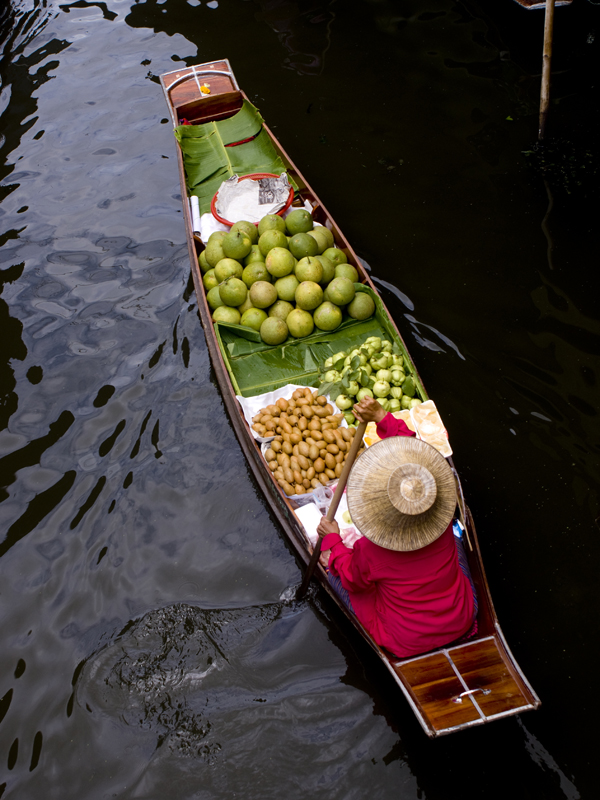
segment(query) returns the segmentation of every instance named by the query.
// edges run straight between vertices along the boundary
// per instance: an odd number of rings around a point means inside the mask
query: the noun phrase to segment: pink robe
[[[408,552],[393,551],[380,547],[362,536],[351,549],[347,548],[338,534],[332,533],[324,537],[321,550],[332,550],[329,565],[332,575],[340,577],[341,583],[348,592],[357,617],[378,644],[401,658],[422,653],[454,641],[469,629],[473,621],[474,602],[471,586],[467,577],[460,568],[451,524],[436,541],[421,549]],[[411,436],[415,435],[403,422],[388,414],[376,428],[381,439],[396,435]]]

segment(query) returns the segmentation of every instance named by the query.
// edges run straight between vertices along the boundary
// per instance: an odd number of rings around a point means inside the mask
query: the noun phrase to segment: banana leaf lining
[[[263,343],[258,333],[242,326],[223,323],[214,324],[218,343],[235,390],[236,394],[246,397],[260,395],[291,383],[317,387],[320,382],[318,372],[319,366],[329,357],[338,352],[358,347],[370,336],[380,336],[398,344],[403,355],[412,362],[388,317],[380,297],[369,287],[356,283],[356,291],[368,293],[374,300],[376,308],[375,314],[369,319],[361,321],[346,317],[340,327],[331,332],[317,332],[303,339],[288,338],[283,344],[273,347]],[[424,400],[427,396],[420,382],[416,380]]]
[[[235,174],[240,175],[264,172],[280,174],[287,169],[263,126],[263,119],[256,107],[245,99],[242,107],[237,113],[228,119],[196,125],[185,125],[175,128],[174,133],[182,150],[188,193],[198,197],[201,213],[210,212],[211,201],[223,181]]]

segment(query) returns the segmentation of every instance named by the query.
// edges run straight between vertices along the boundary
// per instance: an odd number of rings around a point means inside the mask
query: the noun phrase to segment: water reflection
[[[258,6],[260,10],[254,15],[255,19],[266,24],[275,34],[284,52],[288,54],[280,62],[283,67],[302,75],[316,76],[321,74],[324,68],[326,54],[330,46],[331,28],[335,19],[334,6],[336,0],[253,0],[252,6]],[[143,0],[132,7],[126,22],[133,27],[143,27],[151,23],[156,29],[170,32],[188,24],[198,26],[195,36],[201,35],[202,26],[210,24],[210,20],[204,15],[219,7],[217,3],[188,2],[187,6],[170,9],[162,0]],[[247,17],[249,11],[238,6],[236,13],[242,17]],[[247,20],[248,27],[253,24],[255,20]],[[220,8],[219,13],[227,13],[224,8]]]
[[[275,33],[288,54],[283,60],[283,66],[300,74],[319,75],[323,71],[326,53],[330,45],[330,30],[335,18],[334,8],[335,0],[327,3],[311,0],[254,0],[262,10],[257,15],[257,19],[266,22]]]
[[[19,181],[33,178],[40,173],[25,171],[11,174],[10,183],[5,183],[6,177],[13,172],[15,165],[9,156],[14,153],[22,138],[39,119],[35,116],[37,110],[36,93],[52,77],[49,73],[59,65],[58,60],[47,60],[52,56],[57,56],[69,46],[69,42],[44,33],[44,29],[52,17],[53,12],[44,0],[34,0],[32,8],[16,10],[11,2],[3,4],[3,16],[0,20],[0,73],[2,81],[2,100],[0,104],[2,123],[2,139],[0,143],[0,179],[4,182],[0,188],[1,201],[18,187]],[[37,140],[43,135],[43,130],[36,135]]]
[[[2,332],[0,339],[0,431],[7,427],[10,418],[16,411],[18,404],[18,398],[15,392],[16,382],[10,362],[13,358],[22,362],[27,354],[27,349],[22,339],[23,323],[11,316],[9,307],[4,299],[0,299],[0,328]],[[19,279],[23,273],[24,263],[0,271],[0,296],[3,292],[6,284],[11,284]]]
[[[66,13],[69,13],[69,10],[79,8],[83,9],[88,8],[97,7],[101,10],[104,19],[111,21],[117,18],[118,14],[109,10],[106,3],[102,2],[88,2],[85,0],[76,0],[76,2],[61,4],[60,9]]]

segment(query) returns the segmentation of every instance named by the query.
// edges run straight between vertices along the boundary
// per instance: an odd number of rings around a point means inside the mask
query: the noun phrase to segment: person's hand
[[[377,425],[385,417],[387,413],[377,400],[366,395],[360,402],[354,405],[353,412],[356,418],[361,422],[369,422],[374,421]]]
[[[323,516],[321,519],[317,528],[317,534],[322,537],[323,537],[330,533],[340,533],[339,526],[335,520],[330,522]]]
[[[328,567],[329,563],[329,559],[331,554],[331,550],[327,550],[325,551],[321,551],[319,559],[319,561],[323,567]]]

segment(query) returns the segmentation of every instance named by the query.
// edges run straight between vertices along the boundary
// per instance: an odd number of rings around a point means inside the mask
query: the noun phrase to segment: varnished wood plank
[[[531,705],[533,700],[527,688],[512,671],[506,656],[499,648],[495,638],[486,641],[453,649],[449,654],[469,689],[482,689],[489,690],[490,694],[476,693],[474,698],[486,716],[502,713],[518,708]]]
[[[181,104],[176,107],[178,119],[184,118],[189,122],[193,124],[201,124],[206,121],[221,120],[235,115],[240,109],[243,103],[243,98],[240,91],[219,94],[215,96],[206,96],[200,100],[194,100],[188,103]]]
[[[184,68],[162,77],[166,90],[183,76],[188,75],[192,77],[175,87],[170,94],[171,103],[175,109],[198,99],[199,92],[196,80],[193,76],[194,72],[191,68]],[[199,84],[209,84],[210,94],[205,97],[215,96],[232,92],[237,88],[231,78],[225,75],[215,74],[214,70],[228,70],[228,65],[226,61],[220,61],[206,66],[198,76]]]
[[[468,699],[461,703],[454,703],[453,699],[459,696],[464,689],[444,653],[434,653],[423,658],[414,660],[404,664],[400,663],[396,668],[397,672],[404,677],[409,685],[415,700],[432,726],[437,731],[480,720],[480,716],[472,702]]]

